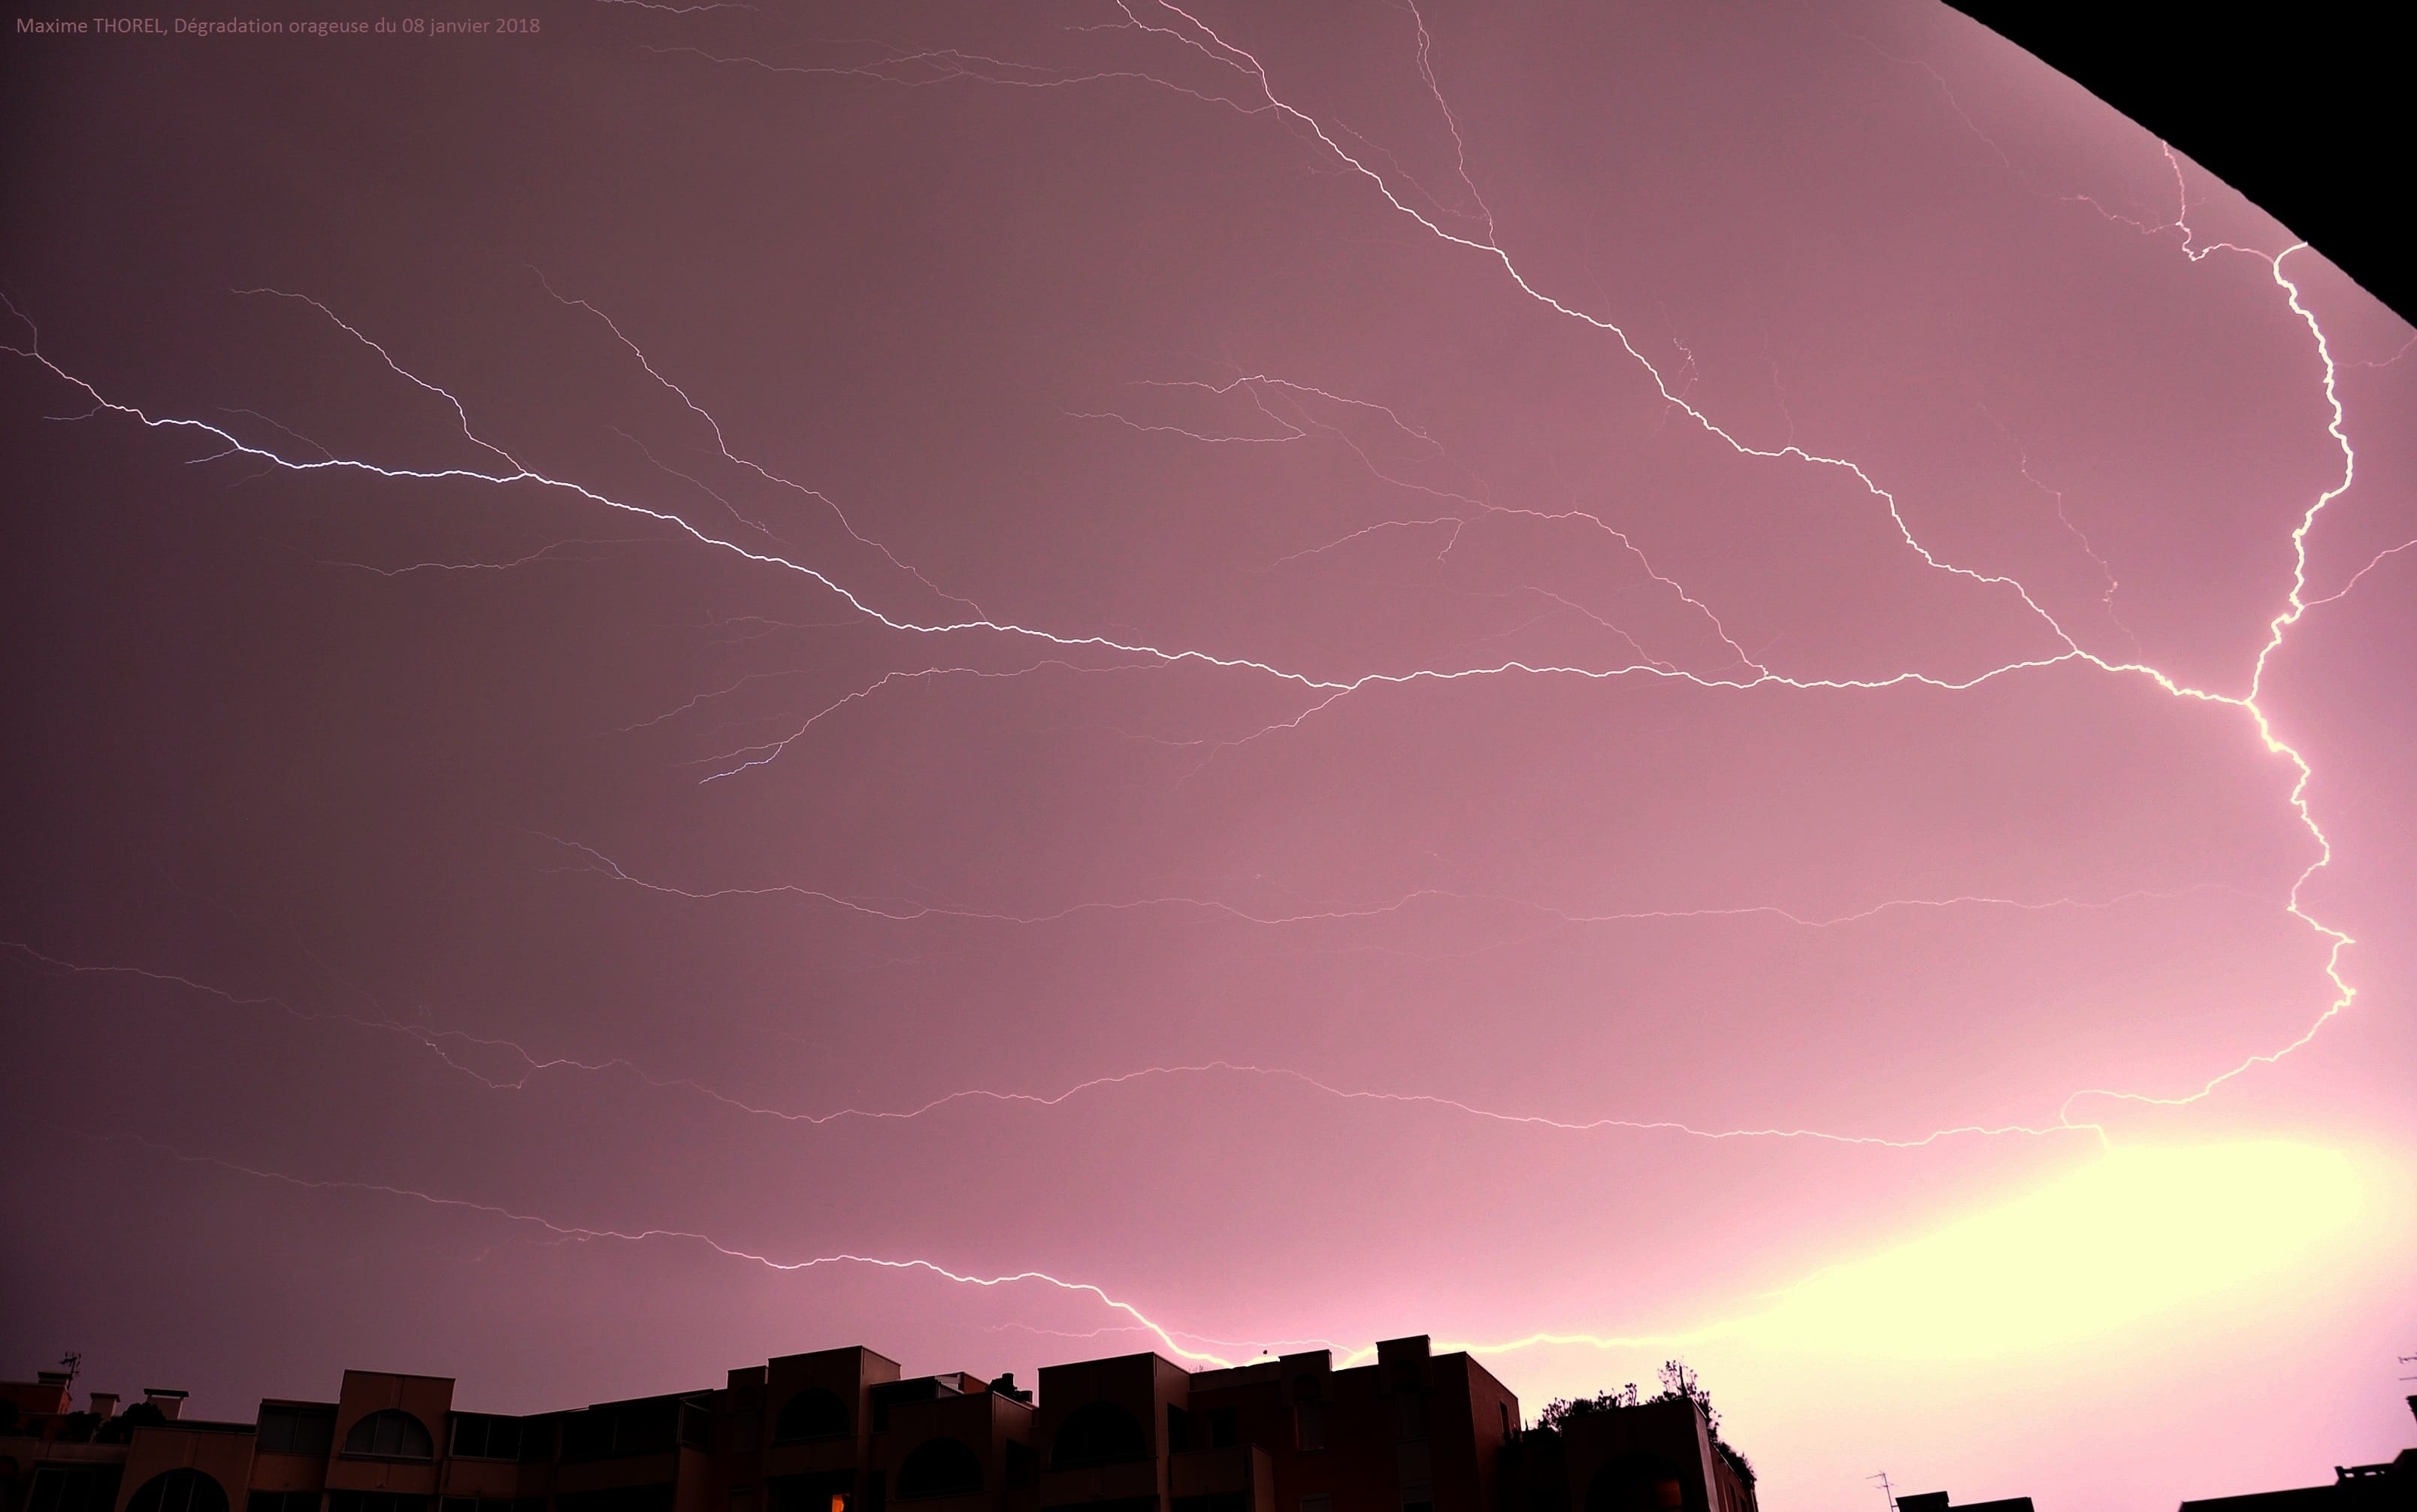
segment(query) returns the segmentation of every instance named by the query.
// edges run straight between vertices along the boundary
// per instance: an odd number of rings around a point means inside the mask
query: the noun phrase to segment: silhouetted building
[[[1567,1417],[1556,1431],[1528,1433],[1504,1452],[1506,1476],[1517,1492],[1503,1512],[1754,1512],[1757,1505],[1749,1469],[1713,1433],[1703,1411],[1691,1399],[1665,1398],[1640,1403],[1600,1408]]]
[[[1671,1400],[1607,1413],[1523,1443],[1518,1399],[1466,1353],[1437,1354],[1418,1337],[1381,1342],[1375,1363],[1337,1370],[1324,1350],[1196,1373],[1148,1353],[1043,1368],[1036,1393],[963,1371],[904,1378],[897,1363],[862,1347],[788,1355],[730,1371],[722,1386],[527,1415],[456,1412],[452,1379],[346,1370],[334,1401],[265,1399],[250,1423],[184,1417],[182,1392],[154,1391],[124,1413],[104,1394],[74,1413],[64,1373],[0,1388],[0,1512],[1756,1512],[1751,1486],[1718,1451],[1695,1403]]]
[[[2181,1512],[2417,1512],[2417,1447],[2402,1450],[2391,1462],[2335,1468],[2335,1480],[2330,1484],[2273,1491],[2187,1501],[2181,1504]],[[2417,1416],[2417,1395],[2406,1399],[2412,1414]]]
[[[1897,1496],[1893,1503],[1897,1512],[2034,1512],[2033,1503],[2029,1497],[2008,1498],[1980,1503],[1953,1503],[1946,1491]]]

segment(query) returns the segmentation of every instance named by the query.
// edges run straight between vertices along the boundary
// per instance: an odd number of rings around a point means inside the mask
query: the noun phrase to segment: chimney
[[[165,1420],[174,1421],[179,1417],[182,1405],[189,1393],[183,1390],[144,1387],[145,1403],[155,1408]]]
[[[37,1372],[37,1387],[42,1394],[53,1397],[53,1406],[35,1410],[59,1414],[68,1414],[71,1405],[70,1384],[73,1375],[65,1371],[42,1370]]]
[[[106,1393],[95,1391],[89,1395],[89,1411],[98,1417],[107,1419],[114,1415],[120,1399],[117,1393]]]
[[[1019,1402],[1029,1404],[1033,1399],[1033,1393],[1028,1389],[1021,1389],[1016,1386],[1013,1374],[1010,1370],[989,1383],[989,1389],[993,1394]]]

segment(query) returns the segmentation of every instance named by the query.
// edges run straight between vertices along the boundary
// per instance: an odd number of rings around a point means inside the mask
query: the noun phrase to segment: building
[[[1952,1503],[1946,1491],[1897,1496],[1893,1503],[1896,1512],[2034,1512],[2033,1503],[2029,1497],[2008,1498],[1980,1503]]]
[[[1746,1461],[1720,1440],[1701,1406],[1686,1397],[1666,1397],[1653,1400],[1597,1408],[1566,1417],[1556,1431],[1523,1433],[1504,1450],[1505,1477],[1515,1489],[1504,1512],[1756,1512],[1753,1474]]]
[[[1044,1367],[1035,1392],[964,1371],[905,1377],[897,1363],[860,1346],[786,1355],[729,1371],[720,1386],[521,1416],[455,1411],[451,1378],[346,1370],[333,1401],[263,1399],[251,1422],[186,1416],[184,1393],[155,1389],[121,1413],[116,1396],[94,1392],[84,1412],[73,1411],[67,1373],[0,1387],[0,1512],[1756,1512],[1751,1483],[1692,1401],[1659,1401],[1596,1414],[1553,1434],[1524,1434],[1517,1398],[1466,1353],[1434,1353],[1423,1336],[1383,1341],[1373,1363],[1337,1369],[1324,1350],[1198,1372],[1148,1353]]]

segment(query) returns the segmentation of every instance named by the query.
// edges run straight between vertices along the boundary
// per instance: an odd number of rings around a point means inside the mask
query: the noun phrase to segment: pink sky
[[[17,38],[0,288],[29,320],[4,390],[12,826],[1,904],[10,1126],[0,1370],[81,1350],[98,1386],[187,1385],[204,1414],[329,1391],[343,1366],[457,1375],[464,1407],[515,1412],[695,1385],[766,1354],[863,1341],[918,1369],[1005,1369],[1148,1347],[1207,1359],[1418,1332],[1477,1348],[1528,1406],[1695,1363],[1775,1509],[1876,1506],[1866,1475],[2068,1512],[2318,1481],[2410,1442],[2394,1356],[2417,1350],[2411,1036],[2417,373],[2409,327],[2214,177],[2024,54],[1938,6],[1158,7],[827,11],[555,4],[536,38]]]

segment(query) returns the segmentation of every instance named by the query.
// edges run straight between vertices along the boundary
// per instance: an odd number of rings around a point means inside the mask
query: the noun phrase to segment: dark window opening
[[[433,1459],[433,1443],[428,1429],[413,1414],[390,1408],[369,1414],[356,1422],[344,1436],[343,1452],[348,1456],[419,1460]]]
[[[36,1468],[24,1504],[25,1512],[113,1512],[121,1480],[122,1466],[115,1464],[42,1465]]]
[[[1434,1502],[1432,1486],[1424,1483],[1415,1483],[1404,1486],[1402,1493],[1402,1512],[1434,1512]]]
[[[128,1512],[228,1512],[228,1498],[216,1478],[190,1469],[176,1469],[154,1476],[140,1487],[129,1502]]]
[[[1171,1403],[1166,1407],[1167,1422],[1167,1442],[1170,1454],[1188,1452],[1193,1446],[1191,1432],[1191,1414],[1186,1410]]]
[[[965,1494],[981,1490],[984,1472],[980,1459],[969,1446],[953,1438],[940,1437],[924,1441],[907,1455],[898,1467],[896,1493],[901,1501]]]
[[[1213,1408],[1208,1414],[1210,1446],[1216,1448],[1232,1448],[1239,1444],[1238,1411],[1232,1408]]]
[[[258,1452],[296,1455],[325,1459],[332,1448],[336,1414],[333,1409],[305,1409],[264,1406],[258,1416],[256,1448]]]
[[[1584,1512],[1661,1512],[1684,1505],[1685,1489],[1678,1465],[1658,1456],[1640,1452],[1623,1455],[1600,1468],[1589,1481],[1584,1498]]]
[[[851,1428],[846,1404],[837,1393],[818,1387],[810,1387],[794,1394],[783,1406],[775,1423],[774,1442],[784,1443],[845,1435]]]
[[[254,1490],[247,1496],[246,1512],[317,1512],[321,1494],[317,1491],[264,1491]]]
[[[390,1492],[329,1491],[327,1498],[328,1512],[431,1512],[433,1499],[427,1496]]]
[[[768,1512],[846,1512],[852,1503],[856,1478],[853,1471],[776,1476],[768,1483]]]
[[[475,1414],[455,1414],[451,1415],[449,1454],[455,1457],[511,1460],[520,1460],[523,1451],[522,1421],[514,1417]]]
[[[1406,1389],[1394,1395],[1397,1438],[1404,1442],[1421,1440],[1428,1436],[1425,1392]]]
[[[567,1463],[669,1452],[678,1444],[682,1404],[676,1399],[663,1398],[598,1407],[567,1415],[563,1420],[561,1459]]]
[[[557,1495],[555,1500],[558,1512],[672,1512],[674,1502],[674,1487],[670,1482],[608,1488],[578,1493]]]
[[[1150,1447],[1141,1424],[1120,1406],[1098,1400],[1074,1411],[1058,1429],[1052,1445],[1051,1469],[1061,1470],[1149,1459]]]
[[[1172,1512],[1248,1512],[1248,1495],[1240,1491],[1227,1491],[1175,1498]]]
[[[1295,1409],[1296,1446],[1301,1450],[1323,1450],[1326,1446],[1324,1402],[1313,1399],[1298,1402]]]

